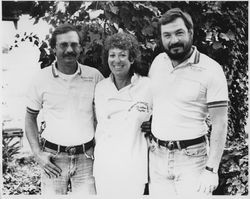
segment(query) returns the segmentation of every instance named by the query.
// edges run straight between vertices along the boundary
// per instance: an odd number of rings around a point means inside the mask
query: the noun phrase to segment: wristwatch
[[[216,170],[214,168],[207,166],[206,165],[205,169],[215,174],[217,174]]]

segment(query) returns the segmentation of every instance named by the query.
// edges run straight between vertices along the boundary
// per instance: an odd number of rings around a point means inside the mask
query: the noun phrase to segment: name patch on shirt
[[[85,81],[92,82],[94,79],[94,77],[82,77],[83,81]]]
[[[143,112],[147,112],[148,114],[149,110],[149,104],[145,102],[137,102],[131,106],[128,111],[137,110],[135,111]]]

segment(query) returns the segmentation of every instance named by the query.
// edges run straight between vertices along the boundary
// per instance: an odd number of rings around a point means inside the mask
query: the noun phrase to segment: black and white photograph
[[[1,124],[2,130],[0,198],[68,198],[72,199],[93,198],[204,198],[231,197],[244,198],[248,196],[249,180],[249,147],[248,136],[250,128],[248,113],[249,92],[248,47],[248,1],[45,1],[7,1],[1,1],[1,94]]]

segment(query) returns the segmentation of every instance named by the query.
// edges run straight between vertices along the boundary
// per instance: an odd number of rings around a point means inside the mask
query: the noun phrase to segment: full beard
[[[187,45],[181,44],[175,44],[168,47],[170,48],[166,49],[165,47],[165,51],[171,60],[180,61],[184,60],[189,53],[190,53],[192,47],[192,43],[191,41],[186,44]],[[177,52],[173,53],[172,54],[171,49],[175,47],[183,47],[183,51],[181,52]]]

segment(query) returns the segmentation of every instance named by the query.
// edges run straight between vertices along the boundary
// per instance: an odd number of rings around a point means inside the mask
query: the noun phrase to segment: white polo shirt
[[[149,76],[152,80],[153,100],[154,104],[152,124],[152,132],[158,139],[165,140],[181,140],[197,138],[207,133],[207,127],[205,120],[208,114],[208,107],[218,107],[227,105],[228,97],[227,81],[220,65],[215,61],[204,54],[198,52],[195,46],[193,46],[194,50],[190,58],[185,61],[174,68],[169,58],[166,53],[161,53],[154,59],[149,72]]]
[[[141,133],[141,127],[142,122],[149,120],[152,108],[152,98],[150,88],[150,79],[147,77],[143,77],[136,75],[134,75],[131,80],[131,84],[119,90],[114,85],[112,76],[98,83],[95,92],[95,104],[97,121],[95,154],[94,171],[94,175],[99,182],[103,180],[104,182],[108,183],[108,180],[118,182],[122,179],[123,181],[127,179],[131,183],[140,181],[144,184],[147,180],[147,144],[143,133]]]
[[[93,105],[95,85],[104,78],[99,71],[94,68],[83,65],[78,63],[78,68],[75,74],[68,76],[63,74],[58,71],[54,64],[41,70],[33,80],[27,94],[27,111],[34,112],[43,110],[43,118],[46,123],[46,127],[41,136],[49,141],[57,144],[69,146],[72,145],[78,145],[89,141],[94,137],[93,114]]]

